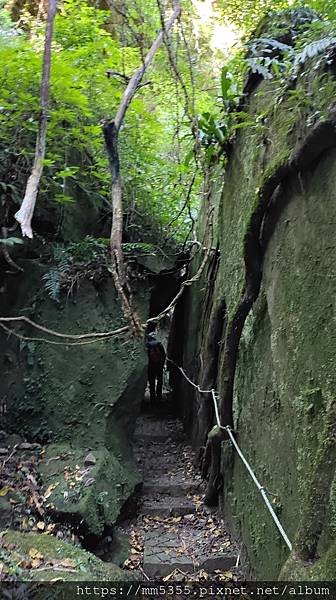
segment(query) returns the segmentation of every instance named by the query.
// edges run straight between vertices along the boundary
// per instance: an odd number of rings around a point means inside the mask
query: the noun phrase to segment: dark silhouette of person
[[[150,390],[150,402],[153,404],[162,400],[163,375],[163,371],[166,358],[166,354],[163,345],[156,337],[154,333],[148,333],[146,344],[148,355],[148,379]]]

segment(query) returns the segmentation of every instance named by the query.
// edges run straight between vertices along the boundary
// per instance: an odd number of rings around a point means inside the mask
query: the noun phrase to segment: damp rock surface
[[[213,580],[220,579],[231,581],[237,576],[238,548],[217,511],[208,509],[204,505],[204,486],[196,462],[196,457],[184,434],[181,422],[174,413],[168,402],[156,406],[153,412],[141,415],[137,422],[134,439],[134,453],[143,481],[142,493],[138,499],[139,506],[137,518],[122,522],[120,527],[129,537],[131,548],[131,554],[124,564],[125,569],[137,572],[143,577],[153,579],[158,578],[196,580],[209,575]]]

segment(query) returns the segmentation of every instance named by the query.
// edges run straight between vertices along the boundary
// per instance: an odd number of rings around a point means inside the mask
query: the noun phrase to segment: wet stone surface
[[[138,466],[143,478],[142,493],[139,498],[139,511],[137,517],[120,524],[120,529],[127,534],[131,545],[131,554],[124,564],[124,568],[138,572],[139,576],[151,579],[163,578],[167,580],[184,579],[201,580],[208,577],[218,580],[230,580],[235,579],[238,551],[236,545],[230,537],[221,518],[215,510],[206,508],[203,502],[204,486],[197,468],[194,454],[183,432],[181,422],[170,413],[166,406],[162,412],[156,411],[152,414],[142,414],[138,420],[134,440],[134,451]]]

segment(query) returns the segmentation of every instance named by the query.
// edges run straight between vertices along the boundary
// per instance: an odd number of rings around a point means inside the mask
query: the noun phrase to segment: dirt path
[[[237,548],[225,529],[224,523],[215,511],[206,508],[203,503],[203,485],[200,475],[194,465],[195,460],[193,452],[186,439],[180,421],[165,408],[164,412],[143,415],[138,419],[134,439],[134,451],[139,468],[143,475],[143,486],[137,518],[122,523],[120,529],[129,536],[132,548],[130,557],[126,562],[125,567],[133,570],[140,570],[143,575],[151,579],[196,579],[211,576],[211,579],[229,580],[235,577],[238,552]]]

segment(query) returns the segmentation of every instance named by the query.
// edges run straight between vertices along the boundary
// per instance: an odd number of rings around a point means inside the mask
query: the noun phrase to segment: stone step
[[[160,530],[149,532],[145,535],[145,541],[143,567],[145,572],[148,576],[153,578],[158,577],[163,577],[169,574],[176,569],[179,569],[186,572],[194,572],[194,563],[192,558],[185,553],[182,554],[179,550],[181,543],[174,534]]]
[[[170,477],[164,476],[162,477],[146,480],[143,486],[143,495],[158,494],[169,494],[172,496],[176,496],[181,497],[185,496],[189,493],[195,494],[200,491],[201,481],[187,480],[187,481],[178,479],[174,476]]]
[[[184,432],[174,431],[163,431],[165,430],[154,432],[149,432],[141,430],[137,431],[136,429],[133,436],[133,440],[138,443],[142,442],[147,445],[152,442],[159,443],[163,443],[169,440],[180,441],[184,441],[185,437]]]
[[[237,562],[237,557],[235,554],[228,552],[222,552],[224,553],[215,554],[202,557],[199,563],[199,568],[209,572],[216,571],[214,570],[228,571],[234,568]]]
[[[183,544],[182,539],[175,534],[161,529],[156,531],[148,532],[145,537],[144,559],[143,566],[145,572],[148,576],[153,578],[157,577],[160,578],[172,573],[175,569],[179,569],[184,572],[193,573],[203,569],[207,572],[211,572],[215,570],[227,571],[235,567],[236,561],[236,557],[233,553],[227,552],[211,555],[202,555],[201,550],[203,537],[202,533],[197,533],[191,543]],[[199,554],[197,556],[198,545],[200,543]]]
[[[164,442],[170,439],[177,440],[181,440],[186,439],[180,423],[172,421],[152,420],[143,420],[138,422],[135,429],[133,438],[137,443],[142,441],[147,444],[151,442]]]
[[[170,496],[163,493],[161,497],[159,494],[156,498],[144,498],[144,500],[141,509],[142,514],[162,517],[179,516],[190,514],[194,514],[196,510],[195,504],[187,498],[182,497]]]

